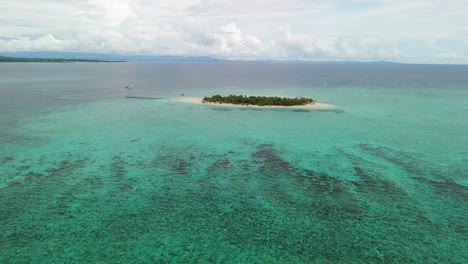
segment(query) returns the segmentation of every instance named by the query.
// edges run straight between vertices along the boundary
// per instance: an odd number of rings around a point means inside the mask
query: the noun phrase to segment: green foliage
[[[242,105],[252,105],[265,106],[269,105],[288,106],[303,105],[311,103],[315,103],[315,100],[308,98],[299,97],[294,98],[278,97],[252,96],[240,95],[230,95],[228,96],[214,95],[210,97],[204,97],[202,102],[221,103],[226,103]]]

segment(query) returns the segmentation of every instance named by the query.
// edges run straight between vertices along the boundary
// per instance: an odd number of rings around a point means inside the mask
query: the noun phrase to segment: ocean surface
[[[0,263],[468,263],[468,66],[383,64],[346,64],[162,63],[15,63],[0,65]],[[217,94],[303,96],[336,106],[331,109],[278,109],[227,107],[178,102],[171,100],[182,95],[189,98]],[[149,96],[167,98],[162,100],[129,99],[125,96]],[[130,83],[135,89],[124,89]]]

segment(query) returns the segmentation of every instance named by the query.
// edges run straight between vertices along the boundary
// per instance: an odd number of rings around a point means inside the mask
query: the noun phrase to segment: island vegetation
[[[281,97],[273,96],[275,97],[257,96],[235,95],[222,96],[220,95],[214,95],[210,97],[204,97],[202,102],[207,103],[233,104],[240,105],[250,105],[267,106],[271,105],[276,106],[293,106],[311,104],[315,103],[316,101],[310,98],[299,97],[293,98]]]

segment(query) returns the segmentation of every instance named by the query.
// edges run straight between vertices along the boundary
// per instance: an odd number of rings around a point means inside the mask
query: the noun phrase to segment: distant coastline
[[[63,63],[84,62],[126,62],[124,61],[102,60],[86,59],[75,59],[45,58],[28,58],[14,57],[10,57],[0,56],[0,63],[14,63],[18,62],[39,63]]]
[[[229,59],[217,57],[201,56],[166,55],[136,54],[120,54],[80,52],[39,52],[0,52],[0,56],[15,58],[19,58],[60,59],[75,60],[79,61],[83,60],[87,62],[171,62],[177,62],[210,63],[231,63],[254,64],[376,64],[380,65],[395,64],[401,63],[399,62],[383,61],[352,61],[348,60],[334,61],[302,60],[286,60],[264,59]]]

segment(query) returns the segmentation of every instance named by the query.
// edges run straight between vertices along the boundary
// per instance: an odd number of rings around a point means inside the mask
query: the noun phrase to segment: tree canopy
[[[265,106],[269,105],[290,106],[312,104],[316,101],[310,98],[298,97],[294,98],[280,97],[253,96],[239,95],[232,95],[224,96],[218,95],[214,95],[210,97],[204,97],[202,102],[221,103],[225,103],[243,105],[252,105]]]

